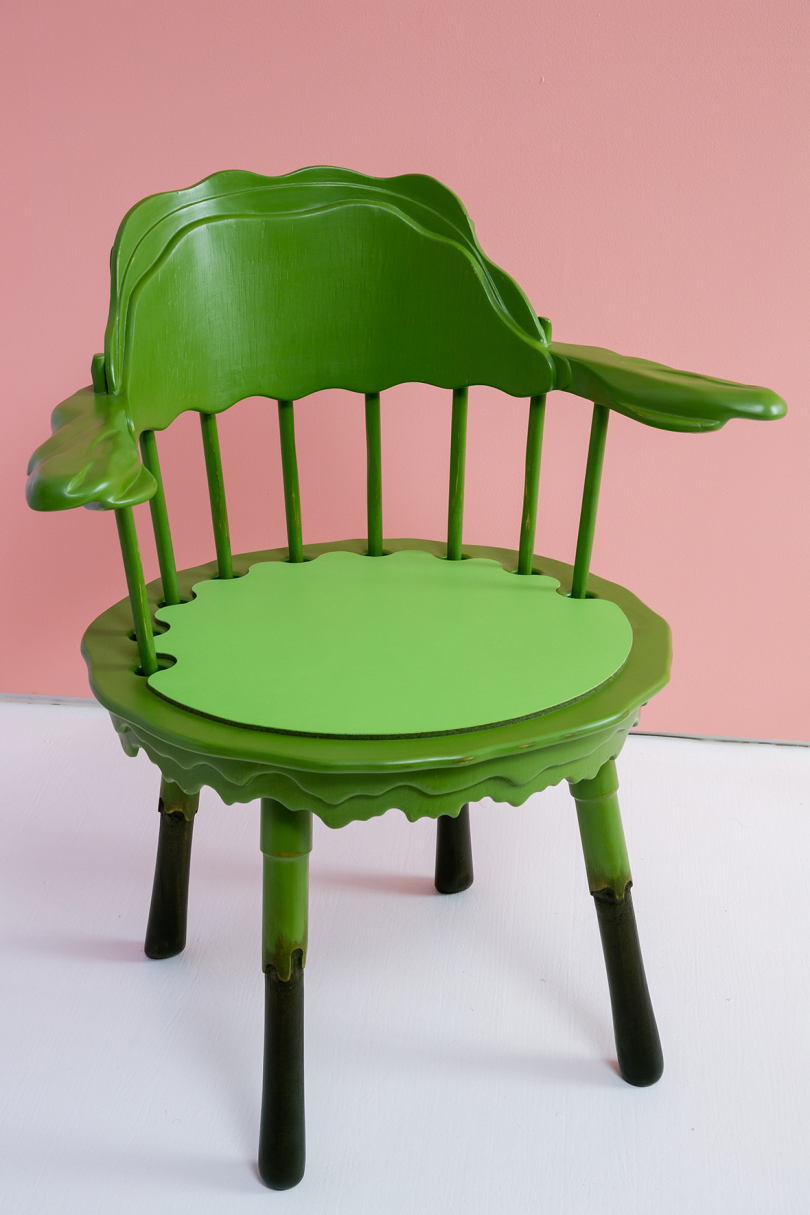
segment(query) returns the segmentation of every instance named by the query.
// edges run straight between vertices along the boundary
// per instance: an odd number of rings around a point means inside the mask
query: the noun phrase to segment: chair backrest
[[[131,210],[121,225],[112,253],[112,293],[104,362],[107,389],[123,398],[134,431],[165,428],[184,409],[217,413],[249,395],[294,400],[327,387],[372,394],[402,382],[421,381],[450,389],[485,383],[517,396],[539,395],[555,385],[555,369],[546,333],[517,284],[484,256],[461,204],[449,190],[426,176],[372,179],[343,170],[319,168],[275,178],[232,172],[219,173],[192,188],[146,199]]]
[[[779,417],[785,404],[768,390],[700,377],[594,348],[552,344],[550,322],[538,316],[517,284],[483,254],[461,202],[438,181],[416,174],[381,180],[338,168],[317,167],[274,178],[243,172],[220,172],[187,189],[151,196],[133,207],[121,224],[111,255],[111,301],[104,353],[93,358],[93,390],[83,390],[53,412],[54,436],[32,457],[28,490],[30,504],[42,510],[82,504],[115,508],[143,673],[153,674],[157,661],[131,504],[150,500],[165,603],[179,603],[178,583],[155,434],[188,409],[200,414],[219,577],[231,578],[233,569],[216,415],[248,396],[268,396],[277,399],[290,561],[304,560],[294,428],[294,400],[325,388],[348,389],[364,395],[367,439],[368,554],[383,555],[380,392],[400,382],[423,381],[452,391],[447,558],[461,560],[468,387],[480,383],[530,400],[517,573],[531,574],[546,392],[555,387],[591,398],[594,408],[571,595],[586,596],[608,417],[612,407],[654,427],[687,431],[716,429],[731,417]]]

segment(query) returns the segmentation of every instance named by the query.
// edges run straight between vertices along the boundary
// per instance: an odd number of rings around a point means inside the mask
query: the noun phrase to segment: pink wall
[[[87,686],[77,641],[88,620],[125,592],[112,517],[82,511],[46,516],[26,511],[22,496],[26,458],[46,434],[49,410],[89,378],[90,356],[102,347],[108,288],[107,253],[122,215],[137,200],[231,166],[277,175],[311,163],[333,163],[380,176],[419,170],[439,177],[465,200],[486,252],[515,275],[560,340],[602,345],[694,370],[773,387],[789,401],[791,415],[774,425],[735,423],[711,436],[671,436],[613,417],[593,569],[628,585],[672,622],[676,651],[672,685],[644,711],[648,729],[789,738],[808,738],[807,356],[808,24],[807,0],[563,0],[139,0],[133,5],[97,0],[8,0],[3,10],[5,151],[2,403],[5,591],[2,690],[85,695]],[[384,404],[387,533],[442,535],[449,412],[444,394],[413,387],[390,393]],[[362,439],[359,404],[334,393],[298,408],[306,540],[362,533]],[[475,391],[470,416],[468,542],[516,544],[526,403]],[[250,401],[221,424],[236,548],[283,543],[282,506],[272,406]],[[587,436],[588,405],[562,393],[550,397],[538,549],[571,560]],[[184,418],[162,442],[179,558],[188,565],[211,556],[196,419]]]

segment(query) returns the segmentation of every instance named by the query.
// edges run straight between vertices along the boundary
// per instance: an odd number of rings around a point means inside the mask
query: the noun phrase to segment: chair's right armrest
[[[769,389],[687,372],[643,359],[628,357],[603,348],[572,345],[551,341],[549,347],[557,368],[558,388],[605,406],[652,427],[680,432],[701,432],[717,430],[732,418],[767,420],[781,418],[786,412],[785,401]]]
[[[106,393],[96,393],[91,385],[80,390],[57,407],[51,416],[52,436],[35,451],[29,463],[26,496],[29,506],[37,510],[50,511],[82,506],[98,509],[115,509],[134,505],[152,498],[157,488],[155,480],[141,462],[137,444],[120,399]]]

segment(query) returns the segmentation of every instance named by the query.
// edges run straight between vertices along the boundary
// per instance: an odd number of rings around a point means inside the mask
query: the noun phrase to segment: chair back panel
[[[542,394],[554,385],[554,365],[545,332],[517,284],[484,256],[459,201],[431,178],[370,179],[334,170],[310,170],[279,180],[245,174],[219,174],[191,190],[147,199],[126,216],[113,250],[112,299],[105,351],[107,389],[123,397],[135,433],[165,428],[184,409],[216,414],[244,397],[261,395],[290,401],[332,386],[372,394],[398,383],[420,381],[451,389],[485,383],[518,397]]]

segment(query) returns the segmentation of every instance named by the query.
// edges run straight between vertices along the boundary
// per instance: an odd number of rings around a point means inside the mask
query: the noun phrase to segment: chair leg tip
[[[659,1081],[663,1073],[664,1067],[663,1057],[659,1057],[650,1061],[647,1065],[641,1066],[637,1064],[620,1066],[620,1073],[623,1080],[631,1086],[640,1088],[652,1086]]]
[[[304,1169],[303,1164],[298,1168],[287,1171],[280,1169],[276,1169],[265,1163],[260,1162],[258,1168],[259,1177],[265,1186],[276,1191],[281,1191],[294,1188],[300,1183],[304,1175]]]
[[[466,874],[451,880],[439,877],[435,881],[435,887],[438,893],[447,895],[459,893],[470,888],[473,883],[473,874]]]
[[[147,941],[144,946],[144,953],[151,960],[164,960],[181,954],[184,950],[185,946],[185,942],[179,943],[155,943]]]

